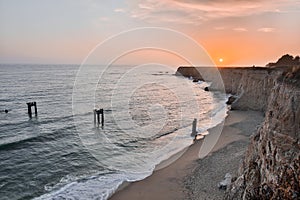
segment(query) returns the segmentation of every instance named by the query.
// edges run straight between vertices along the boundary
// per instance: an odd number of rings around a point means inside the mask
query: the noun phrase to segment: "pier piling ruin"
[[[102,109],[94,109],[94,124],[96,124],[96,122],[99,126],[100,122],[100,113],[101,115],[101,126],[104,126],[104,110]]]
[[[36,102],[29,102],[27,103],[26,103],[28,107],[28,114],[29,118],[32,118],[32,112],[31,107],[34,106],[35,116],[37,116],[37,106]]]

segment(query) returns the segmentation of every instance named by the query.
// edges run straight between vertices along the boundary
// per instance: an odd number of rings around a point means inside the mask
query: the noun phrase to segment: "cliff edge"
[[[265,113],[265,118],[263,123],[256,133],[251,137],[251,141],[242,164],[239,170],[238,175],[227,190],[225,199],[300,199],[300,100],[300,66],[293,67],[269,68],[258,68],[254,67],[246,68],[220,68],[219,70],[224,83],[225,91],[239,97],[232,105],[232,109],[249,110],[258,110]],[[177,74],[192,76],[190,69],[178,68]],[[199,74],[195,74],[198,78],[200,78]],[[196,67],[194,70],[198,71]]]

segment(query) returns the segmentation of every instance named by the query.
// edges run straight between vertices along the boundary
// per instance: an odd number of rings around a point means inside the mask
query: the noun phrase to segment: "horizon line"
[[[256,65],[251,64],[247,65],[245,64],[237,65],[201,65],[184,65],[178,64],[177,67],[216,67],[220,68],[225,67],[266,67],[268,66]],[[79,66],[83,64],[81,63],[1,63],[0,61],[0,65],[39,65],[43,66],[54,65],[77,65]],[[142,64],[116,64],[112,66],[127,66],[140,65]],[[102,66],[106,64],[88,64],[91,66],[95,66],[99,65]]]

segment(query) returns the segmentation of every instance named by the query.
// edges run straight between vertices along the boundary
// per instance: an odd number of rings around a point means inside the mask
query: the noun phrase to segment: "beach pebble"
[[[222,180],[222,181],[218,183],[218,188],[224,190],[228,189],[227,188],[227,186],[229,186],[231,182],[232,176],[230,173],[226,173],[225,178],[224,176],[224,180]]]

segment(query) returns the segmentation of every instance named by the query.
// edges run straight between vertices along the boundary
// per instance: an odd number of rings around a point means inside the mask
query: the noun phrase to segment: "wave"
[[[78,177],[69,178],[64,178],[58,183],[54,186],[46,186],[45,190],[49,192],[33,200],[67,199],[94,199],[105,200],[112,196],[117,190],[124,182],[132,182],[141,180],[149,176],[153,173],[155,165],[156,166],[163,161],[169,158],[180,151],[186,147],[181,145],[180,148],[169,149],[167,152],[161,152],[165,155],[153,159],[154,166],[151,170],[138,173],[134,173],[126,171],[112,171],[105,173],[96,174],[91,176],[78,178]],[[226,107],[226,105],[217,108],[213,113],[214,122],[204,128],[206,129],[201,129],[201,133],[205,133],[208,129],[217,125],[223,121],[225,116],[223,112]],[[158,134],[148,139],[154,140],[168,135],[185,128],[191,126],[191,124],[187,124],[179,128],[177,128],[167,132]],[[136,139],[123,144],[119,143],[124,147],[138,147],[138,145],[134,145],[140,141]]]
[[[3,150],[8,150],[12,149],[21,148],[24,144],[36,142],[48,142],[54,140],[56,140],[61,137],[63,137],[66,135],[57,134],[63,132],[66,130],[74,129],[75,126],[71,125],[69,126],[65,126],[64,128],[53,130],[53,131],[46,134],[30,135],[20,138],[21,137],[17,135],[1,139],[0,146],[0,151]]]
[[[119,129],[114,127],[114,120],[108,115],[106,119],[106,130],[98,129],[100,134],[108,132],[112,135],[116,137],[120,135],[125,142],[121,143],[118,139],[116,145],[124,147],[122,153],[109,157],[112,161],[105,161],[106,156],[100,161],[108,165],[104,165],[100,163],[93,167],[93,171],[96,167],[97,172],[89,173],[87,168],[82,163],[86,161],[88,150],[84,148],[85,155],[81,151],[81,146],[75,149],[68,150],[69,146],[76,145],[76,141],[71,138],[76,136],[79,142],[80,138],[74,132],[81,130],[87,133],[94,132],[92,128],[93,113],[92,108],[86,111],[84,106],[79,114],[73,116],[70,110],[70,96],[61,95],[66,93],[64,86],[65,84],[54,84],[53,90],[47,90],[43,88],[48,88],[47,81],[40,81],[41,85],[30,92],[35,98],[46,95],[47,96],[44,105],[57,105],[53,108],[61,113],[58,117],[48,106],[44,108],[40,106],[38,119],[27,120],[26,116],[12,118],[18,113],[12,112],[5,116],[5,121],[0,122],[0,151],[3,150],[6,155],[13,156],[8,150],[18,149],[24,151],[29,151],[33,148],[45,149],[45,144],[50,141],[49,146],[49,159],[46,164],[41,160],[36,163],[35,167],[43,170],[43,166],[38,163],[47,165],[48,161],[53,166],[67,166],[66,169],[60,168],[59,170],[63,175],[49,169],[49,174],[45,173],[45,183],[35,186],[40,190],[36,195],[42,192],[46,193],[34,199],[40,200],[55,199],[107,199],[119,188],[122,183],[136,181],[143,179],[152,174],[155,166],[167,159],[192,143],[192,139],[190,135],[192,120],[188,119],[178,127],[170,127],[155,133],[140,134],[140,138],[135,135],[131,137],[119,134],[114,134],[113,130],[119,132]],[[127,167],[133,163],[124,154],[130,153],[130,148],[133,149],[132,153],[137,155],[141,162],[145,167],[138,167],[140,173],[133,173],[129,171]],[[171,84],[172,88],[183,88],[183,84],[177,85],[178,77],[174,78],[172,74],[164,74],[163,78]],[[21,184],[26,185],[27,181],[31,181],[35,174],[30,171],[29,173],[19,173],[25,177]],[[201,93],[196,96],[201,100],[202,105],[210,102],[211,97]],[[212,127],[208,120],[202,123],[200,118],[201,132]],[[109,94],[110,82],[119,79],[112,76],[108,76],[109,80],[105,86],[105,91]],[[182,103],[186,106],[194,105],[192,100],[187,96]],[[108,108],[103,110],[107,113],[118,112],[120,108],[110,108],[108,104]],[[218,121],[220,117],[215,117],[219,112],[217,111],[210,116],[205,112],[203,116],[213,117],[213,121]],[[143,143],[147,143],[155,145],[153,149],[151,153]],[[200,82],[194,87],[198,89],[204,87],[204,83]],[[108,155],[114,155],[111,148],[103,149],[109,152]],[[114,164],[120,164],[120,169],[113,170]],[[156,77],[158,79],[161,73],[157,72],[150,78]],[[194,116],[194,110],[188,113],[188,118]],[[21,108],[14,110],[25,112],[23,103]],[[99,102],[105,102],[106,98],[98,98]],[[14,193],[14,190],[7,190],[5,194]],[[169,146],[164,145],[171,139],[173,139]],[[24,192],[35,194],[27,188]],[[138,147],[146,151],[135,151]],[[20,98],[13,101],[13,102],[25,100]],[[118,68],[115,74],[120,75],[119,68]],[[218,105],[221,102],[211,102]],[[84,101],[87,99],[83,98],[78,101]],[[173,104],[176,108],[181,105]],[[80,117],[77,121],[73,117]],[[160,148],[159,144],[167,148]],[[57,182],[57,177],[62,179]],[[171,79],[165,79],[170,75]],[[177,137],[172,138],[173,133]],[[203,101],[207,96],[208,100]],[[125,88],[122,92],[127,92]],[[153,92],[150,87],[149,92]],[[165,99],[170,99],[166,95]],[[56,165],[62,163],[66,165]],[[74,175],[74,171],[79,174]],[[64,148],[65,151],[59,151]],[[127,163],[123,163],[125,159]]]
[[[124,172],[119,171],[117,172],[109,172],[97,174],[88,177],[82,178],[74,177],[70,176],[62,178],[61,181],[54,186],[46,186],[44,190],[50,191],[49,192],[41,196],[34,198],[34,200],[41,200],[64,199],[76,199],[81,200],[89,199],[106,200],[120,187],[122,183],[127,182],[132,182],[136,181],[141,180],[150,175],[150,173],[133,173],[129,174]]]
[[[10,141],[6,141],[6,142],[0,144],[0,151],[2,150],[6,150],[15,149],[18,148],[16,147],[23,143],[30,142],[34,141],[35,140],[41,136],[34,136],[32,137],[24,138],[20,140],[11,141],[10,143]]]
[[[63,121],[63,122],[72,118],[73,118],[73,115],[70,115],[66,116],[52,118],[51,116],[51,118],[40,121],[38,117],[37,118],[33,118],[26,121],[16,122],[6,123],[2,123],[1,126],[6,128],[10,130],[14,127],[19,128],[23,128],[19,126],[21,126],[28,127],[32,125],[40,125],[52,123],[59,122]],[[9,126],[9,128],[6,127]]]
[[[188,127],[192,125],[192,123],[188,123],[190,124],[187,124],[177,128],[175,128],[169,131],[164,133],[160,133],[152,137],[151,140],[153,140],[158,139],[171,134],[181,129],[187,128]]]
[[[144,142],[156,140],[164,137],[174,133],[179,130],[184,129],[190,126],[192,126],[192,123],[187,123],[189,124],[182,125],[181,127],[177,127],[165,132],[159,133],[153,136],[146,138],[145,137],[141,138],[135,138],[135,139],[120,143],[121,142],[115,142],[114,144],[120,147],[125,147],[138,148],[139,146],[138,147],[137,143],[142,142]]]

